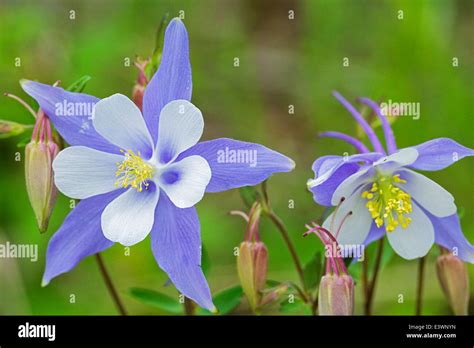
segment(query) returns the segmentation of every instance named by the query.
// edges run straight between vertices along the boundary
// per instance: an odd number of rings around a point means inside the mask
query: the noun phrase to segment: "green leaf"
[[[201,267],[204,274],[206,276],[208,275],[210,268],[210,260],[209,255],[207,251],[207,247],[206,249],[203,243],[202,245],[201,254],[202,254],[201,261]]]
[[[68,87],[67,86],[66,90],[72,92],[81,93],[84,89],[85,88],[87,83],[91,80],[91,77],[87,75],[83,76],[77,80]]]
[[[282,282],[274,280],[267,280],[266,283],[267,286],[271,288],[275,287],[281,284]]]
[[[169,13],[166,13],[163,17],[158,28],[155,39],[155,47],[151,59],[150,64],[147,64],[145,68],[145,73],[148,80],[150,81],[153,76],[158,69],[161,61],[163,47],[164,41],[164,33],[169,21]]]
[[[213,298],[214,305],[215,305],[219,312],[216,314],[223,315],[228,314],[233,310],[240,304],[243,293],[242,287],[239,285],[237,285],[226,289],[216,294]],[[197,308],[196,314],[201,315],[214,315],[209,311],[201,308]]]
[[[310,290],[314,289],[318,286],[321,279],[323,266],[322,253],[318,250],[313,257],[304,267],[303,271],[303,275],[304,285],[305,289]]]
[[[146,289],[142,288],[130,288],[130,295],[138,301],[151,306],[173,314],[183,314],[183,307],[178,300],[153,290]]]
[[[239,189],[240,194],[243,201],[245,205],[248,209],[252,209],[251,208],[254,203],[255,202],[260,200],[260,195],[256,188],[253,186],[244,186]]]
[[[309,305],[299,298],[296,297],[291,301],[288,299],[280,303],[280,307],[279,310],[281,313],[289,314],[302,313],[306,315],[311,315],[311,309]]]

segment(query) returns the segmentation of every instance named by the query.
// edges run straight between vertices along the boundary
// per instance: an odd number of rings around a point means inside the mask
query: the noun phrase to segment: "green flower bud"
[[[0,139],[2,139],[12,137],[21,134],[25,131],[25,129],[29,127],[15,122],[4,120],[0,120]]]
[[[237,267],[240,280],[243,290],[246,295],[252,309],[255,311],[259,305],[266,280],[268,257],[268,252],[266,247],[263,242],[257,242],[245,241],[241,243],[239,250],[239,254],[237,258]]]
[[[437,262],[437,272],[440,283],[443,290],[455,315],[468,315],[468,306],[470,293],[468,272],[466,266],[462,260],[452,254],[445,254],[438,257]]]
[[[25,172],[26,186],[30,202],[34,212],[40,232],[45,232],[47,228],[50,216],[56,200],[57,194],[57,189],[54,184],[54,178],[53,174],[52,163],[59,151],[58,145],[54,142],[50,135],[49,140],[45,140],[43,136],[38,139],[33,138],[26,146],[25,151]],[[50,121],[48,120],[42,122],[45,123]]]
[[[353,315],[354,307],[354,283],[352,277],[347,274],[338,275],[334,274],[327,274],[322,277],[319,289],[319,315]]]

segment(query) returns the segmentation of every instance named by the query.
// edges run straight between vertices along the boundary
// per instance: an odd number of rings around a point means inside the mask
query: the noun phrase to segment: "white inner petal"
[[[157,145],[156,149],[158,162],[164,164],[172,162],[180,153],[194,145],[198,142],[202,135],[204,126],[204,121],[200,110],[187,100],[174,100],[164,106],[160,114]]]
[[[123,161],[123,156],[103,152],[83,146],[73,146],[62,150],[54,160],[53,165],[55,184],[62,193],[69,197],[77,199],[83,199],[112,191],[116,189],[115,183],[116,179],[115,175],[117,168],[117,162]]]
[[[154,221],[154,213],[159,197],[159,189],[154,187],[153,188],[139,192],[132,188],[128,190],[110,203],[105,209],[101,217],[101,225],[104,236],[108,239],[126,246],[131,246],[141,241],[148,235],[152,228]]]
[[[187,208],[193,206],[202,199],[206,188],[211,178],[212,173],[209,164],[203,157],[195,155],[187,157],[180,161],[171,164],[165,168],[159,175],[157,179],[159,185],[166,193],[172,202],[179,208]]]
[[[93,125],[97,132],[110,142],[118,146],[125,151],[131,150],[135,153],[139,151],[143,154],[147,153],[151,154],[153,147],[153,143],[144,119],[139,109],[130,99],[120,94],[116,94],[101,100],[95,105],[93,112]]]
[[[323,227],[327,229],[337,238],[338,242],[342,245],[362,244],[365,240],[370,230],[372,222],[370,214],[365,206],[365,200],[361,197],[361,193],[368,187],[364,186],[356,191],[349,197],[343,201],[339,207],[325,220]]]
[[[402,257],[409,260],[425,256],[427,254],[434,242],[434,228],[430,220],[415,202],[412,202],[413,211],[409,214],[412,220],[406,229],[399,226],[392,232],[387,233],[387,236],[390,243],[395,252]]]
[[[339,204],[342,198],[346,199],[351,196],[354,191],[362,185],[367,183],[371,181],[373,176],[373,169],[370,165],[366,167],[361,169],[357,172],[345,179],[337,188],[334,192],[331,200],[331,204],[335,206]]]
[[[396,183],[396,185],[408,193],[424,208],[437,217],[446,217],[455,214],[457,210],[452,194],[450,193],[441,186],[435,182],[423,175],[407,169],[400,171],[401,178],[406,180],[408,183]]]

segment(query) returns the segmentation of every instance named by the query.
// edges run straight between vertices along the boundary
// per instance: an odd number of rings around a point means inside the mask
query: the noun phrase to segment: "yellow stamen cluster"
[[[120,150],[125,155],[125,159],[121,162],[117,162],[118,168],[116,174],[117,180],[115,183],[116,187],[121,187],[126,188],[130,186],[140,192],[143,190],[144,186],[146,190],[149,185],[148,180],[153,177],[153,167],[142,159],[139,151],[136,155],[131,149],[127,152]]]
[[[380,227],[385,224],[386,232],[393,232],[399,225],[406,230],[412,219],[407,216],[412,210],[411,198],[409,194],[404,191],[400,188],[394,185],[394,183],[405,184],[406,180],[401,179],[398,174],[391,177],[379,176],[372,186],[369,191],[364,191],[361,196],[367,200],[366,206],[377,226]]]

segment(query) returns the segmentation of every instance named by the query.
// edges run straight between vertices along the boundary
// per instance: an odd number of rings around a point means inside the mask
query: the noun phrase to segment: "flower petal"
[[[365,241],[371,227],[372,221],[370,214],[365,206],[365,202],[361,195],[362,191],[366,188],[362,187],[356,191],[342,203],[337,210],[330,214],[323,224],[323,227],[329,230],[336,238],[341,245],[360,245]]]
[[[258,144],[239,141],[226,138],[221,138],[213,140],[201,142],[179,155],[177,161],[188,156],[194,155],[198,155],[206,159],[212,171],[212,177],[206,189],[206,192],[218,192],[240,187],[257,185],[276,172],[288,172],[294,169],[295,164],[291,159],[277,152]]]
[[[428,211],[422,208],[425,213],[433,224],[435,233],[435,242],[447,249],[466,262],[473,263],[474,265],[474,247],[467,239],[464,235],[461,228],[459,217],[456,213],[450,216],[440,218],[435,216]]]
[[[463,146],[451,139],[447,138],[437,138],[413,147],[418,151],[419,155],[416,161],[410,165],[412,168],[421,170],[434,171],[446,168],[461,159],[467,156],[474,156],[474,150]]]
[[[47,285],[51,279],[74,268],[81,260],[87,256],[97,253],[113,245],[113,243],[104,237],[101,229],[100,216],[107,205],[114,199],[124,191],[121,190],[112,192],[82,200],[69,214],[65,219],[62,225],[49,241],[46,257],[46,268],[43,277],[43,286]]]
[[[131,188],[111,202],[105,209],[101,217],[101,224],[103,233],[106,238],[114,242],[118,242],[123,245],[130,246],[142,241],[151,231],[154,221],[154,214],[159,197],[160,192],[152,182],[145,191],[139,192],[135,189]]]
[[[117,162],[123,161],[123,156],[104,152],[81,146],[72,146],[63,150],[58,154],[53,163],[54,177],[56,187],[66,196],[77,199],[84,199],[93,196],[112,191],[118,189],[115,185],[116,178],[115,174],[117,170]]]
[[[397,183],[396,185],[411,195],[419,204],[421,206],[437,217],[446,217],[455,214],[457,210],[452,194],[435,182],[423,175],[410,170],[400,170],[401,178],[406,180],[407,184]]]
[[[384,157],[373,163],[373,166],[383,173],[391,173],[399,168],[410,165],[416,160],[418,156],[418,152],[413,148],[404,148],[399,151],[388,156]]]
[[[371,243],[378,240],[384,236],[386,232],[385,233],[385,228],[384,226],[378,227],[377,226],[375,222],[372,222],[372,224],[368,235],[366,239],[363,244],[366,247]]]
[[[193,206],[203,198],[206,187],[209,183],[212,174],[208,163],[202,156],[189,156],[178,162],[173,163],[165,168],[158,179],[159,185],[166,193],[175,206],[179,208],[188,208]]]
[[[161,269],[166,272],[177,289],[183,294],[194,301],[200,306],[211,311],[215,308],[212,302],[211,294],[206,280],[201,268],[201,250],[200,225],[195,207],[184,209],[176,208],[166,195],[162,194],[156,210],[155,223],[151,235],[152,250],[156,260]]]
[[[202,135],[204,127],[204,121],[200,110],[191,103],[185,100],[174,100],[163,107],[160,115],[158,141],[156,149],[158,162],[165,164],[172,161],[182,152],[190,148],[198,142]]]
[[[50,119],[57,130],[67,143],[71,145],[82,145],[102,151],[114,153],[119,153],[119,149],[101,136],[94,128],[92,124],[92,111],[94,106],[100,99],[86,94],[68,92],[61,88],[26,80],[22,80],[21,85],[25,92],[35,99],[39,104],[41,108]]]
[[[163,50],[160,63],[158,70],[145,89],[143,104],[143,112],[148,128],[155,143],[158,136],[158,122],[162,108],[171,101],[178,99],[191,100],[192,90],[192,78],[190,61],[189,56],[188,37],[186,29],[182,21],[175,17],[169,24],[165,32]]]
[[[360,169],[355,173],[348,177],[337,187],[332,196],[331,200],[331,204],[334,206],[338,205],[342,201],[340,200],[346,199],[352,195],[360,186],[368,183],[373,180],[373,176],[375,175],[373,167],[369,166],[365,166]]]
[[[115,94],[99,101],[94,108],[93,117],[93,125],[97,132],[110,142],[116,145],[125,151],[132,150],[136,153],[140,151],[143,156],[150,159],[153,149],[153,143],[143,118],[139,109],[130,99],[123,95],[119,94]]]
[[[313,193],[314,200],[319,204],[327,206],[331,205],[331,199],[337,187],[347,178],[357,172],[360,168],[359,162],[366,162],[371,163],[383,156],[377,153],[366,153],[349,156],[324,156],[317,159],[313,164],[312,168],[316,178],[308,180],[307,185],[308,189]]]
[[[428,217],[416,203],[412,202],[413,211],[409,214],[412,220],[406,229],[399,226],[392,232],[386,233],[391,246],[397,254],[404,258],[409,260],[425,256],[429,251],[434,243],[435,237],[434,229],[433,225]]]

